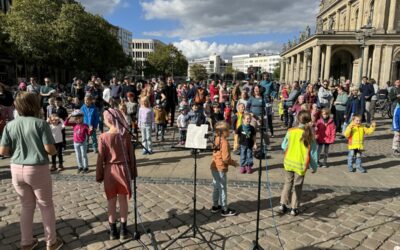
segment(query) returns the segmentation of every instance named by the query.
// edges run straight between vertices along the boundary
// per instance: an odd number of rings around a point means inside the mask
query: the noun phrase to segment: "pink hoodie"
[[[320,144],[333,144],[335,140],[336,128],[332,118],[330,118],[326,124],[323,119],[324,118],[321,118],[317,121],[316,126],[316,139],[319,145]]]

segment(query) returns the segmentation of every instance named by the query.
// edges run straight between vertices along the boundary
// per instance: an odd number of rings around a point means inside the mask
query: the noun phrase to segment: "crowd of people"
[[[32,219],[36,202],[42,211],[48,249],[58,249],[63,243],[55,236],[55,217],[51,194],[51,182],[50,171],[64,171],[63,151],[67,149],[70,140],[66,135],[66,127],[72,127],[72,143],[76,157],[77,172],[84,174],[89,172],[88,152],[89,144],[97,155],[96,180],[104,183],[105,191],[107,197],[111,239],[128,237],[127,224],[128,199],[131,195],[130,179],[137,177],[135,156],[130,133],[141,139],[144,155],[156,153],[153,146],[154,139],[162,143],[169,132],[168,125],[179,131],[178,145],[185,145],[188,124],[208,124],[211,131],[215,132],[215,146],[210,168],[213,178],[213,213],[220,212],[222,216],[232,216],[237,212],[227,206],[227,173],[229,165],[238,166],[240,174],[253,173],[254,156],[263,157],[263,149],[271,150],[271,141],[275,136],[276,125],[288,130],[283,140],[285,180],[279,209],[283,214],[291,208],[291,215],[298,215],[304,176],[310,167],[314,173],[319,167],[329,167],[329,147],[339,139],[348,139],[348,171],[368,172],[362,166],[362,154],[364,150],[364,136],[373,133],[376,127],[374,120],[376,103],[383,95],[392,105],[394,138],[392,148],[394,157],[400,156],[400,80],[380,90],[375,80],[364,77],[361,84],[352,84],[348,81],[335,86],[328,81],[313,84],[305,82],[277,83],[271,80],[269,74],[264,74],[260,82],[250,78],[244,82],[236,81],[229,85],[225,81],[213,80],[208,83],[192,81],[177,83],[170,77],[164,81],[155,78],[145,82],[134,82],[126,76],[121,83],[114,77],[108,82],[94,76],[85,84],[80,78],[75,78],[68,88],[53,85],[48,77],[41,86],[32,76],[27,83],[21,81],[16,92],[12,93],[6,85],[0,83],[0,131],[2,135],[0,153],[4,157],[11,156],[11,168],[13,183],[22,203],[21,224],[21,245],[31,249],[38,241],[32,237]],[[234,132],[232,153],[240,155],[240,162],[232,160],[229,143],[230,131]],[[120,230],[117,230],[116,205],[118,200],[120,209]],[[52,155],[51,168],[49,164],[48,154]]]

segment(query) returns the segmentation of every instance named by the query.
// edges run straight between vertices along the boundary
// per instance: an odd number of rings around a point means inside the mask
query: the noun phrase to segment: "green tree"
[[[273,77],[275,80],[279,80],[280,78],[280,74],[281,68],[280,63],[277,63],[275,68],[273,72]]]
[[[206,69],[204,65],[199,64],[195,64],[191,66],[189,70],[190,72],[191,77],[196,81],[200,81],[205,80],[208,78],[208,74]]]
[[[168,45],[156,44],[155,47],[154,52],[149,54],[147,62],[145,68],[145,76],[156,76],[160,75],[164,77],[175,75],[183,76],[186,75],[186,71],[187,69],[188,63],[184,55],[174,45],[170,44]]]
[[[225,70],[225,74],[232,74],[232,75],[236,72],[232,65],[231,64],[227,66]]]

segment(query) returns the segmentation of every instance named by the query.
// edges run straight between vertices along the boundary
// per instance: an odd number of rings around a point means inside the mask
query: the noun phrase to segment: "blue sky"
[[[134,38],[147,38],[158,39],[166,43],[172,43],[180,49],[189,58],[201,57],[216,53],[228,58],[234,54],[239,54],[261,52],[279,52],[283,43],[294,39],[308,25],[314,30],[316,16],[319,1],[313,0],[191,0],[79,0],[88,11],[101,15],[111,23],[131,31]]]

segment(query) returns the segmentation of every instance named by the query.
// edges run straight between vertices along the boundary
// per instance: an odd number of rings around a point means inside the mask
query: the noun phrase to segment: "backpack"
[[[196,90],[195,99],[196,100],[194,100],[196,104],[201,104],[206,102],[206,93],[204,89],[200,87]]]

